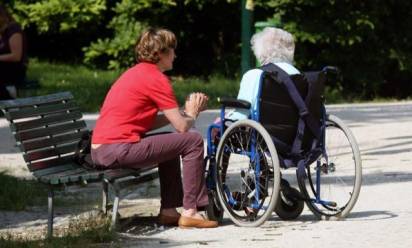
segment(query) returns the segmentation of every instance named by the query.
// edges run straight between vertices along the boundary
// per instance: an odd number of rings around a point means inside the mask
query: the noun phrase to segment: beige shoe
[[[200,219],[192,218],[184,216],[181,216],[179,219],[178,223],[179,227],[184,228],[214,228],[218,226],[218,222],[205,219]]]

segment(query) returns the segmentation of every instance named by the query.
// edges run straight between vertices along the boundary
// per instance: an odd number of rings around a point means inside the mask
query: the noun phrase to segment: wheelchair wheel
[[[280,219],[285,220],[293,220],[300,216],[304,208],[304,202],[301,198],[300,196],[300,192],[296,189],[291,187],[287,187],[289,188],[281,189],[279,194],[280,194],[274,211],[278,215]]]
[[[270,136],[264,128],[257,122],[250,120],[244,120],[233,123],[224,133],[217,149],[217,163],[215,173],[216,188],[220,203],[226,213],[234,223],[240,226],[254,227],[263,224],[266,219],[270,217],[274,209],[279,194],[280,186],[280,172],[279,163],[275,147]]]
[[[347,126],[336,116],[329,115],[326,121],[326,126],[324,134],[324,138],[325,152],[319,159],[307,167],[308,178],[299,180],[299,186],[302,193],[304,194],[308,208],[320,219],[329,220],[327,219],[336,220],[341,219],[347,216],[354,206],[360,193],[362,172],[360,153],[355,138]]]

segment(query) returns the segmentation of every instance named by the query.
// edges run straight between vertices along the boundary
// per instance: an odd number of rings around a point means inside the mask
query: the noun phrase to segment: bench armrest
[[[246,109],[250,109],[251,105],[251,103],[247,101],[243,100],[235,99],[236,98],[221,97],[223,98],[218,98],[218,101],[222,106],[227,107],[242,108]]]

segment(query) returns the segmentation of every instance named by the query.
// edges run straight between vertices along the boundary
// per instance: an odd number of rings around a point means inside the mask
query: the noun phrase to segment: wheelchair
[[[304,208],[304,202],[318,219],[329,220],[336,220],[344,218],[350,213],[358,198],[361,186],[362,170],[360,154],[355,138],[347,126],[337,117],[327,113],[324,105],[323,94],[324,86],[330,75],[338,73],[338,68],[328,66],[317,72],[308,72],[290,76],[272,64],[262,68],[263,72],[259,80],[258,92],[255,104],[242,100],[226,98],[221,98],[220,123],[210,124],[207,133],[207,154],[205,158],[206,180],[209,196],[209,205],[206,210],[208,218],[221,221],[224,213],[238,226],[255,227],[262,224],[275,213],[283,220],[293,220],[300,216]],[[249,112],[249,118],[241,120],[233,120],[226,117],[227,108],[244,109]],[[281,176],[283,171],[295,167],[298,189],[291,186],[289,182]],[[218,134],[213,137],[212,133],[217,130]]]

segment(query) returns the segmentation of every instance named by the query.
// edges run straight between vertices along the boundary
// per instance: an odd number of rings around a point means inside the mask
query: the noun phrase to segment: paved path
[[[286,247],[355,247],[412,247],[412,160],[411,156],[412,146],[412,101],[403,103],[344,105],[328,106],[328,112],[339,116],[349,125],[357,140],[361,150],[363,165],[363,185],[359,199],[350,216],[344,221],[317,221],[306,208],[303,213],[297,220],[288,222],[279,220],[275,215],[259,228],[243,228],[233,225],[227,217],[222,225],[216,229],[204,230],[169,228],[158,227],[153,223],[158,205],[157,186],[152,184],[138,193],[145,199],[125,201],[122,205],[122,211],[130,210],[139,216],[129,219],[122,229],[123,246],[134,247]],[[8,168],[10,174],[18,176],[30,176],[22,165],[22,160],[16,149],[11,146],[13,140],[6,126],[4,119],[0,119],[0,170]],[[16,228],[15,224],[2,224],[10,221],[11,215],[34,215],[29,213],[0,213],[0,230]],[[217,111],[208,111],[199,118],[197,127],[204,132],[207,125],[217,115]],[[85,115],[90,126],[93,126],[96,115]],[[39,220],[44,227],[45,219]],[[29,217],[28,221],[39,221]],[[43,213],[39,218],[46,218]]]

